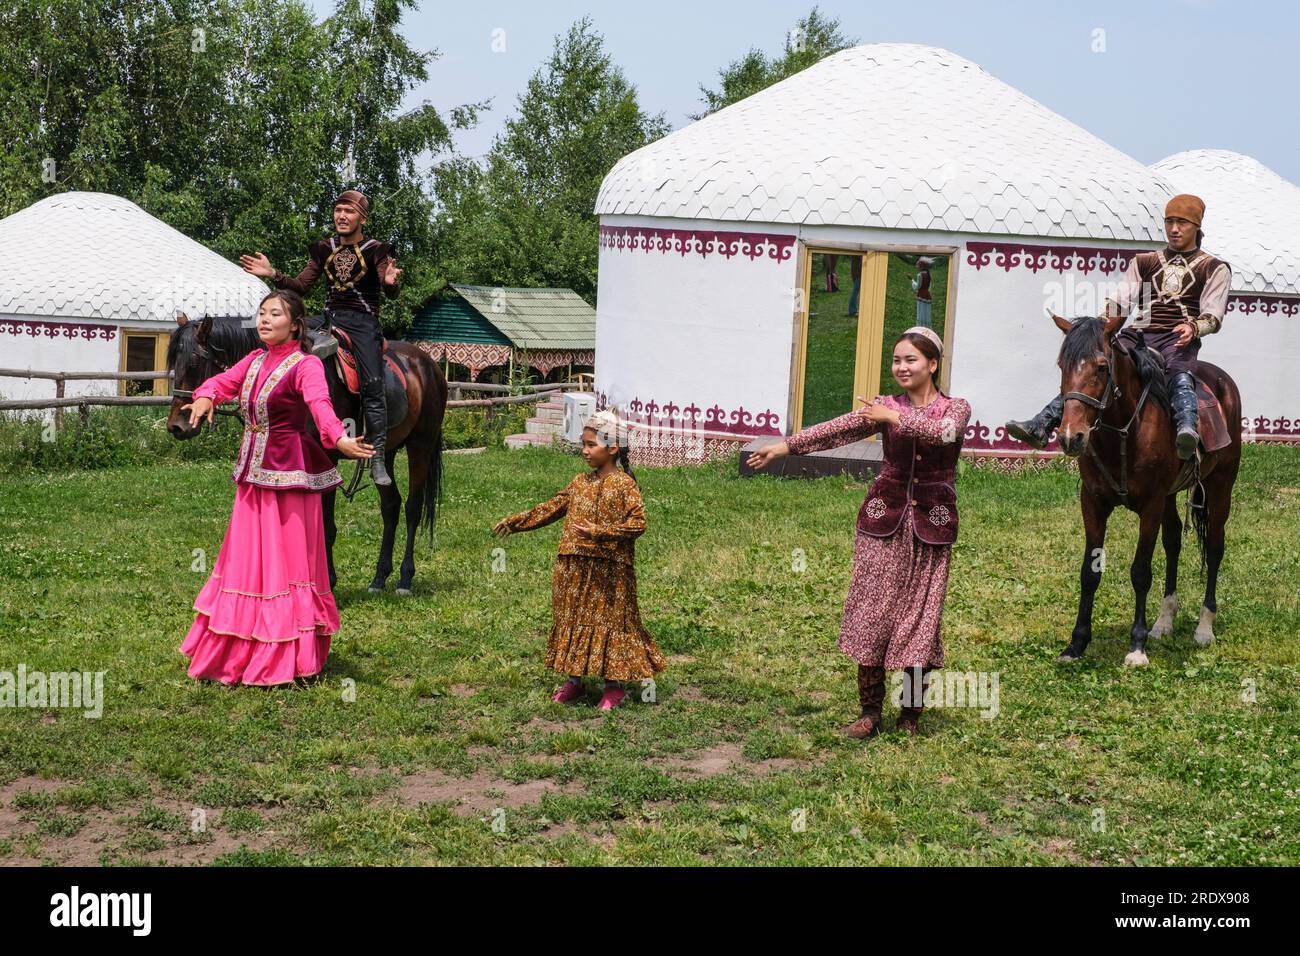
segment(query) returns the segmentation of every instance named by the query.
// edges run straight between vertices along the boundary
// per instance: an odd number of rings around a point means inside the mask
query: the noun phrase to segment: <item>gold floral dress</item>
[[[646,528],[643,502],[635,481],[623,471],[600,477],[594,471],[578,474],[565,489],[546,502],[504,520],[512,532],[532,530],[565,518],[553,579],[553,621],[544,662],[548,668],[568,676],[598,676],[615,681],[641,680],[663,670],[667,662],[642,624],[638,608],[634,562],[634,541]],[[576,526],[583,521],[595,529],[594,535],[581,532]]]

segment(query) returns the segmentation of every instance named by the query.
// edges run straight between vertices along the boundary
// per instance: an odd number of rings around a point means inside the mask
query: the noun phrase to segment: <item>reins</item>
[[[1103,417],[1110,406],[1112,400],[1122,398],[1122,393],[1114,378],[1113,362],[1108,362],[1106,383],[1101,400],[1077,391],[1063,393],[1064,401],[1077,400],[1098,412],[1093,429],[1113,432],[1120,437],[1120,477],[1118,483],[1102,461],[1092,441],[1087,442],[1087,451],[1110,488],[1117,494],[1124,505],[1128,507],[1128,479],[1127,446],[1130,432],[1137,421],[1149,395],[1153,379],[1148,378],[1141,392],[1132,415],[1122,428],[1104,422]],[[1129,354],[1115,345],[1115,339],[1111,338],[1112,347],[1118,354]]]

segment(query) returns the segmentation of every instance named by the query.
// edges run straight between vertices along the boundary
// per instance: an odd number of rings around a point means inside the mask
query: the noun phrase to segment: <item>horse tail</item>
[[[422,376],[425,384],[425,408],[422,413],[431,419],[432,439],[430,443],[428,469],[422,489],[423,500],[420,505],[421,521],[432,545],[438,511],[443,495],[443,424],[446,411],[449,390],[441,369],[424,351],[417,352],[423,360]]]
[[[1206,491],[1198,475],[1188,491],[1187,508],[1187,518],[1185,522],[1184,529],[1190,524],[1194,530],[1197,542],[1200,561],[1199,569],[1201,578],[1205,578],[1206,568],[1206,545],[1208,530],[1208,512]]]
[[[430,456],[426,478],[421,490],[422,500],[420,504],[421,524],[427,533],[431,545],[433,541],[438,509],[442,501],[443,457],[443,437],[440,425],[430,446]]]

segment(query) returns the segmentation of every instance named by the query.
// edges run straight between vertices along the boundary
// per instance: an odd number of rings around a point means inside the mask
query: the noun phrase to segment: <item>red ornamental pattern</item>
[[[29,335],[34,337],[55,338],[61,337],[71,339],[80,338],[90,340],[98,339],[109,340],[115,339],[118,331],[117,326],[82,323],[73,323],[32,320],[0,319],[0,333],[15,335]]]
[[[468,367],[473,382],[485,369],[508,364],[514,351],[513,346],[496,344],[444,342],[423,340],[414,343],[437,361],[445,360]],[[594,366],[594,350],[537,349],[526,352],[529,366],[548,375],[553,369],[570,364]]]
[[[487,368],[506,364],[510,361],[512,347],[508,345],[422,341],[414,343],[437,361],[447,360],[467,367],[470,371],[471,381],[476,381],[479,374]]]
[[[1256,441],[1274,441],[1295,442],[1300,441],[1300,418],[1290,419],[1286,417],[1270,418],[1263,416],[1258,416],[1253,419],[1242,417],[1243,438]]]
[[[675,436],[666,438],[662,435],[643,431],[634,426],[629,429],[629,458],[632,466],[666,467],[699,464],[734,454],[745,442],[744,437],[702,437],[694,440],[688,436],[683,440]]]
[[[1028,453],[1033,452],[1040,454],[1044,453],[1009,436],[1004,426],[999,425],[994,428],[977,420],[973,420],[967,424],[963,440],[963,450],[978,451],[1002,451]],[[1050,434],[1048,449],[1055,449],[1056,433],[1054,429]]]
[[[529,366],[536,369],[544,374],[548,374],[555,369],[569,364],[594,366],[594,350],[535,349],[527,351],[526,355]]]
[[[1123,273],[1134,256],[1141,250],[1067,246],[1050,246],[998,241],[971,241],[966,244],[967,252],[966,262],[978,270],[991,264],[1008,272],[1015,268],[1026,268],[1035,273],[1050,267],[1058,273],[1077,271],[1085,275],[1095,271],[1104,274]]]
[[[1264,315],[1275,315],[1280,313],[1289,317],[1293,317],[1300,313],[1300,299],[1275,296],[1244,294],[1234,294],[1229,297],[1228,313],[1236,312],[1247,315],[1258,313]]]
[[[706,230],[672,229],[632,226],[602,226],[599,231],[601,247],[605,249],[668,253],[675,252],[684,257],[696,253],[703,258],[715,253],[728,260],[742,254],[751,261],[766,256],[775,262],[785,262],[791,258],[796,240],[794,235]]]
[[[670,401],[661,404],[652,399],[644,402],[635,397],[621,412],[621,416],[631,423],[657,427],[717,432],[748,436],[770,435],[781,436],[780,416],[771,409],[756,413],[742,406],[730,411],[717,405],[705,409],[693,404],[682,406]],[[605,395],[598,396],[598,407],[603,407]]]

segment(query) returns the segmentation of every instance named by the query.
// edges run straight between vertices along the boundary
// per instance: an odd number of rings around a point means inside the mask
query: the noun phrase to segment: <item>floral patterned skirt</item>
[[[917,666],[938,668],[943,666],[943,646],[940,632],[952,546],[928,544],[917,538],[908,521],[890,537],[882,538],[859,532],[856,537],[852,577],[844,609],[839,646],[844,653],[861,665],[895,670]]]
[[[553,620],[544,662],[547,668],[569,676],[597,676],[616,681],[640,680],[664,669],[667,662],[642,624],[637,603],[635,572],[633,566],[601,558],[577,555],[559,555],[554,569],[552,590]]]

